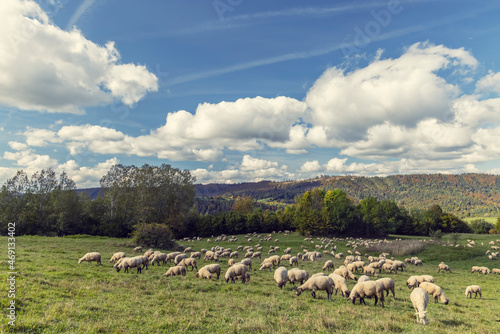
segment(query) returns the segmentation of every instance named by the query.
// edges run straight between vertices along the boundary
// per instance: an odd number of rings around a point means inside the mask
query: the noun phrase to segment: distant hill
[[[326,190],[341,189],[356,201],[369,197],[375,197],[380,200],[394,200],[397,204],[402,205],[409,209],[427,209],[434,204],[440,205],[444,211],[453,213],[460,217],[488,216],[493,217],[500,215],[500,176],[485,174],[461,174],[457,175],[437,174],[414,174],[410,175],[396,175],[384,177],[332,176],[324,176],[309,180],[277,182],[273,181],[252,182],[235,184],[218,184],[196,185],[198,207],[200,212],[214,212],[227,210],[231,208],[233,200],[239,196],[251,196],[256,199],[261,207],[273,209],[288,204],[294,203],[294,198],[308,190],[320,187]],[[91,198],[96,198],[99,188],[80,190],[88,192]]]

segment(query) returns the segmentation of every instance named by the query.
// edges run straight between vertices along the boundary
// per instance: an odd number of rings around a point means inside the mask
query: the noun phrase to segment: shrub
[[[132,234],[132,238],[135,244],[148,247],[154,247],[166,249],[172,249],[176,247],[176,243],[171,239],[171,232],[168,226],[162,224],[154,223],[142,223],[135,226]]]
[[[477,220],[473,220],[470,224],[470,226],[475,234],[488,234],[490,229],[493,229],[494,227],[492,224],[483,219],[475,219]]]

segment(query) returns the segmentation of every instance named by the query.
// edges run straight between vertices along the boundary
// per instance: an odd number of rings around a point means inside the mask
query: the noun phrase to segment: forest
[[[434,203],[425,208],[408,208],[392,199],[380,199],[375,196],[364,196],[359,200],[350,196],[348,191],[330,186],[316,187],[306,191],[303,186],[305,182],[293,182],[295,188],[304,190],[297,193],[290,204],[270,200],[264,201],[251,195],[247,187],[238,186],[248,191],[239,196],[199,197],[200,189],[195,184],[195,179],[188,170],[180,170],[164,163],[160,166],[131,166],[115,165],[101,178],[99,195],[92,199],[87,192],[78,192],[74,182],[64,173],[58,176],[50,169],[36,172],[30,176],[22,170],[3,185],[0,194],[0,232],[5,235],[8,222],[16,222],[18,235],[35,235],[58,236],[82,234],[116,237],[128,237],[151,224],[157,224],[165,228],[169,237],[177,239],[187,237],[225,234],[239,234],[257,231],[296,230],[304,235],[357,236],[383,237],[389,234],[418,235],[430,235],[438,233],[495,233],[499,227],[480,220],[467,223],[452,212],[447,212],[438,204]],[[388,181],[373,178],[372,195],[376,187],[381,193]],[[412,183],[426,182],[423,176],[400,176],[391,179],[410,178]],[[214,194],[213,186],[200,188],[206,194]],[[468,178],[479,184],[478,177],[465,175],[455,180]],[[281,188],[287,189],[286,184],[275,184],[275,190]],[[409,186],[400,185],[401,193]],[[487,188],[492,186],[487,183],[482,188]],[[325,179],[320,184],[327,185]]]

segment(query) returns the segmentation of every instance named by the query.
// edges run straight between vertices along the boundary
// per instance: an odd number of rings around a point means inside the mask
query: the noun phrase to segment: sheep
[[[373,276],[378,277],[379,275],[375,270],[374,268],[369,266],[365,266],[364,268],[363,266],[363,273],[364,275],[368,275],[368,274]]]
[[[248,271],[248,266],[247,268],[244,264],[238,263],[231,267],[227,269],[227,270],[225,274],[225,279],[226,283],[228,283],[230,279],[233,283],[235,283],[235,279],[238,275],[242,277],[242,283],[246,283],[245,275]]]
[[[432,276],[428,275],[423,275],[419,276],[411,276],[407,281],[407,286],[409,289],[417,287],[423,282],[427,282],[434,283],[434,279]]]
[[[166,277],[173,276],[177,276],[179,275],[186,276],[186,270],[184,266],[174,266],[168,269],[168,271],[162,275]]]
[[[441,287],[433,283],[427,282],[423,282],[421,283],[420,283],[419,287],[422,288],[427,291],[428,294],[434,296],[434,303],[438,303],[438,297],[446,306],[449,302],[449,300],[445,295]]]
[[[282,266],[276,269],[274,274],[274,278],[277,283],[277,286],[281,289],[285,286],[288,279],[288,272],[286,268]]]
[[[449,271],[447,272],[452,273],[448,265],[447,265],[443,262],[441,262],[438,266],[438,274],[441,270],[445,271]]]
[[[85,261],[89,262],[90,265],[92,261],[96,261],[97,265],[101,265],[101,254],[97,252],[89,252],[91,253],[86,253],[83,257],[79,259],[78,264],[79,264],[84,261]]]
[[[351,279],[357,281],[357,279],[351,271],[349,270],[344,266],[341,266],[335,270],[333,272],[343,277],[347,280],[347,279]]]
[[[482,271],[481,270],[479,266],[473,266],[471,270],[471,273],[478,272]]]
[[[182,253],[179,252],[172,252],[167,254],[166,262],[169,262],[171,260],[175,260],[175,257],[180,254]]]
[[[478,285],[471,285],[466,288],[465,294],[466,298],[470,296],[471,299],[472,297],[472,293],[475,293],[475,297],[476,299],[478,292],[480,296],[480,299],[482,299],[482,291],[480,286]]]
[[[219,264],[208,264],[210,265],[206,265],[203,267],[197,272],[196,277],[200,277],[200,276],[204,278],[209,278],[207,277],[208,275],[204,272],[207,272],[211,274],[217,274],[217,278],[218,280],[221,272],[221,268]],[[210,278],[212,277],[210,274]]]
[[[335,269],[333,261],[329,260],[327,260],[324,265],[322,269],[324,271],[329,268],[333,270]]]
[[[192,270],[190,271],[193,271],[196,267],[196,270],[198,270],[197,266],[197,262],[195,258],[185,258],[181,260],[178,265],[186,267],[191,266]]]
[[[385,292],[386,291],[388,296],[390,291],[392,291],[392,293],[395,300],[395,283],[393,279],[391,278],[382,278],[375,281],[381,283]]]
[[[178,255],[177,255],[174,260],[174,264],[176,265],[180,265],[178,264],[184,259],[190,257],[187,254],[183,253]]]
[[[140,246],[136,247],[132,250],[137,252],[142,251],[142,247]]]
[[[307,271],[298,269],[299,268],[294,268],[287,272],[288,280],[292,285],[295,285],[295,282],[300,282],[300,284],[303,284],[303,282],[308,280],[309,278],[309,274]]]
[[[500,274],[500,269],[496,268],[493,268],[492,271],[493,274]]]
[[[486,267],[480,267],[480,272],[484,274],[485,275],[490,273],[490,269]]]
[[[294,264],[297,266],[298,266],[298,258],[294,256],[295,257],[291,257],[289,261],[290,261],[290,266],[292,266],[293,268]]]
[[[235,264],[235,260],[232,258],[231,257],[228,261],[228,266],[230,267],[234,265]]]
[[[129,268],[137,268],[137,273],[141,273],[142,271],[142,266],[144,258],[140,256],[130,258],[130,257],[123,258],[114,265],[114,267],[117,271],[118,272],[123,268],[125,273],[127,273]]]
[[[404,262],[399,260],[395,260],[394,262],[393,260],[393,265],[396,269],[397,270],[405,271],[402,269],[406,268],[406,266]]]
[[[358,282],[360,282],[369,281],[370,279],[368,276],[364,275],[363,275],[358,278]]]
[[[420,288],[415,288],[410,295],[410,298],[412,302],[414,308],[416,312],[417,322],[418,323],[420,322],[427,326],[428,323],[426,317],[426,308],[428,304],[429,299],[429,295],[428,294],[424,289]]]
[[[269,269],[269,271],[273,270],[271,268],[273,267],[272,263],[268,261],[264,261],[261,265],[259,269],[259,271],[266,270],[264,269]]]
[[[190,256],[192,258],[197,258],[201,260],[201,254],[203,253],[199,252],[192,252]]]
[[[156,252],[151,249],[147,251],[144,253],[144,256],[148,257],[155,253]]]
[[[308,290],[312,290],[311,295],[316,299],[316,291],[320,291],[325,290],[327,293],[327,299],[330,300],[333,293],[334,284],[333,279],[327,276],[317,276],[319,277],[310,278],[303,284],[297,288],[296,295],[299,296],[303,291]]]
[[[337,274],[333,273],[328,276],[333,279],[335,288],[335,296],[340,289],[341,292],[343,297],[348,298],[350,294],[350,291],[348,290],[345,278]]]
[[[249,269],[250,270],[252,270],[252,260],[247,258],[245,259],[244,259],[241,261],[239,262],[246,265]]]
[[[252,253],[251,258],[257,258],[257,256],[260,260],[261,258],[262,253],[258,251],[259,252]]]
[[[392,272],[392,271],[396,274],[397,274],[397,270],[394,266],[393,264],[388,263],[384,263],[382,266],[382,271],[383,269],[386,273],[387,271]]]
[[[159,265],[161,261],[165,266],[167,262],[166,259],[168,255],[169,254],[161,253],[162,252],[154,254],[153,254],[151,258],[150,257],[151,265],[155,266],[154,265],[155,262],[156,264],[156,261]]]
[[[416,260],[415,260],[413,264],[416,266],[423,266],[423,261],[419,259],[418,259]]]
[[[291,258],[292,257],[291,254],[285,254],[283,255],[282,255],[280,259],[280,263],[283,262],[289,261]]]
[[[112,263],[122,258],[126,257],[126,254],[123,252],[117,252],[116,254],[115,252],[109,261],[109,263]]]
[[[375,307],[379,299],[382,307],[384,307],[384,291],[383,287],[381,283],[376,281],[366,281],[364,282],[358,283],[355,285],[350,293],[349,299],[351,300],[354,305],[356,298],[360,297],[360,303],[366,304],[364,300],[365,297],[375,297]]]
[[[210,279],[212,278],[212,274],[207,270],[206,266],[204,266],[196,273],[196,277],[200,277],[204,279]]]

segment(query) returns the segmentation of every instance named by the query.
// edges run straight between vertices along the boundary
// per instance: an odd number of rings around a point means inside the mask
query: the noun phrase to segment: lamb
[[[178,255],[177,255],[174,260],[174,264],[176,265],[180,265],[178,264],[184,259],[190,257],[187,254],[183,253]]]
[[[375,297],[375,307],[379,299],[382,307],[384,307],[384,291],[383,287],[381,283],[376,281],[364,281],[366,282],[357,283],[353,288],[349,297],[354,305],[356,298],[360,297],[360,303],[366,304],[364,300],[365,297]]]
[[[174,266],[168,269],[168,271],[162,275],[166,277],[173,276],[177,276],[179,275],[186,276],[186,270],[184,266]]]
[[[141,256],[136,256],[138,257],[127,258],[123,258],[118,261],[114,266],[118,273],[123,267],[125,273],[127,273],[129,268],[137,268],[137,273],[141,273],[142,271],[143,257]]]
[[[416,266],[423,266],[423,261],[419,259],[418,259],[416,260],[415,260],[413,264]]]
[[[433,295],[434,297],[434,303],[438,303],[438,297],[446,306],[449,302],[449,300],[445,295],[441,287],[433,283],[427,282],[423,282],[418,286],[421,288],[425,290],[429,295]]]
[[[287,272],[288,280],[291,284],[295,285],[295,282],[300,282],[300,284],[303,284],[303,282],[308,280],[309,278],[309,274],[307,271],[298,269],[299,268],[294,268]]]
[[[322,269],[324,271],[329,268],[333,270],[334,268],[335,270],[333,261],[329,260],[327,260],[324,265]]]
[[[298,287],[296,294],[298,297],[303,291],[308,290],[312,290],[311,295],[316,299],[316,291],[321,291],[323,290],[327,292],[327,299],[330,300],[333,293],[334,284],[333,279],[327,276],[320,276],[308,279],[305,283]]]
[[[386,291],[387,292],[387,296],[389,295],[389,291],[392,291],[394,299],[395,299],[395,283],[393,279],[391,278],[382,278],[375,281],[381,283],[385,292]]]
[[[227,269],[225,276],[225,280],[227,284],[228,283],[230,279],[233,283],[235,283],[235,279],[238,275],[242,277],[242,283],[246,283],[245,275],[248,271],[248,268],[243,264],[239,263]]]
[[[286,268],[282,266],[275,270],[274,277],[275,281],[277,282],[277,286],[281,289],[285,286],[288,279],[288,272]]]
[[[438,266],[438,274],[441,270],[445,271],[449,271],[447,272],[452,273],[448,265],[447,265],[443,262],[441,262]]]
[[[472,285],[467,287],[465,292],[466,298],[470,296],[471,299],[472,297],[472,293],[475,293],[475,297],[476,299],[478,292],[480,296],[480,299],[482,299],[482,294],[481,287],[478,285]]]
[[[341,266],[333,272],[343,277],[347,280],[347,279],[351,279],[357,281],[357,279],[352,272],[348,270],[345,266]]]
[[[116,254],[115,252],[109,261],[109,263],[112,263],[122,258],[126,257],[125,253],[123,252],[117,252]]]
[[[211,274],[217,274],[217,278],[218,280],[221,272],[221,268],[219,264],[208,264],[210,265],[206,265],[200,269],[196,275],[196,277],[200,277],[207,278],[208,275],[206,275],[205,271]],[[210,279],[212,276],[213,275],[210,275]]]
[[[370,279],[367,275],[363,275],[358,278],[358,282],[360,282],[369,281]]]
[[[410,298],[412,302],[414,308],[416,312],[417,322],[417,323],[421,322],[425,325],[429,324],[428,323],[426,317],[426,308],[428,304],[429,299],[429,295],[428,294],[424,289],[420,288],[415,288],[410,295]]]
[[[190,271],[193,271],[196,267],[196,270],[198,270],[197,266],[197,262],[195,258],[184,258],[178,265],[186,267],[191,266],[192,270]]]
[[[86,253],[83,257],[79,259],[78,264],[79,264],[84,261],[85,261],[89,262],[90,265],[92,261],[96,261],[97,265],[101,265],[101,254],[97,252],[89,252],[91,253]]]
[[[335,288],[335,296],[340,289],[341,292],[343,297],[348,298],[350,294],[350,291],[348,290],[345,278],[337,274],[333,273],[328,276],[333,279]]]

